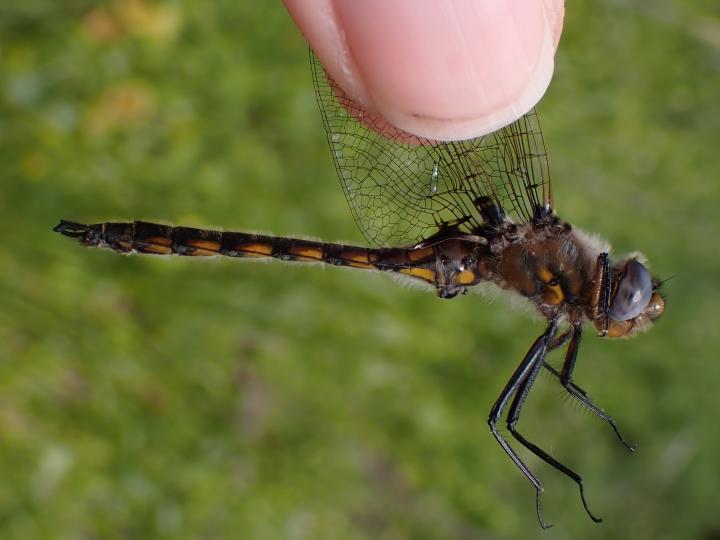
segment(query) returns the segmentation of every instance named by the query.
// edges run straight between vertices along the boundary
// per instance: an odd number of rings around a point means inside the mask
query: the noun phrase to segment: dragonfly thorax
[[[549,319],[563,317],[574,323],[585,323],[585,314],[591,301],[593,278],[597,254],[593,246],[583,242],[583,238],[575,234],[571,227],[555,218],[549,223],[527,223],[517,227],[517,237],[515,241],[506,243],[498,253],[491,256],[484,264],[488,269],[487,279],[504,289],[515,291],[533,303],[543,316]]]

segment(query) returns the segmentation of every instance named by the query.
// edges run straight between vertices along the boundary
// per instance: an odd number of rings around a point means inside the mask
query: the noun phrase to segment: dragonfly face
[[[584,508],[593,520],[601,521],[588,510],[582,477],[520,434],[517,425],[523,405],[540,369],[549,370],[570,394],[611,427],[622,444],[631,450],[615,423],[572,379],[584,325],[592,324],[606,337],[627,337],[647,328],[665,310],[657,279],[652,278],[643,264],[634,258],[611,265],[608,247],[594,242],[555,215],[547,157],[535,110],[499,131],[473,140],[446,142],[430,141],[401,131],[374,130],[376,126],[386,126],[385,121],[355,105],[328,77],[314,55],[310,56],[317,97],[335,165],[353,216],[371,247],[351,246],[300,239],[170,226],[138,221],[86,224],[62,220],[54,230],[85,245],[108,248],[118,252],[165,255],[273,258],[298,262],[312,262],[397,273],[432,284],[441,298],[451,298],[483,282],[516,292],[528,299],[547,320],[547,329],[536,339],[493,405],[487,421],[494,438],[537,491],[536,507],[541,526],[546,526],[540,514],[541,483],[496,428],[506,411],[506,426],[515,441],[578,484]],[[548,352],[567,345],[562,371],[545,362]]]
[[[643,264],[634,258],[630,258],[619,265],[615,269],[615,277],[611,288],[614,292],[611,298],[608,313],[607,337],[629,337],[639,332],[649,329],[652,322],[663,314],[665,302],[659,291],[660,283],[657,279],[653,279]],[[595,320],[596,326],[602,322]]]

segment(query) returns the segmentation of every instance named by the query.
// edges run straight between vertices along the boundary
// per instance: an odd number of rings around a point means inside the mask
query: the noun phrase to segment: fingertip
[[[463,139],[480,136],[510,123],[532,108],[543,95],[552,77],[554,53],[562,29],[563,5],[562,0],[545,0],[541,3],[518,0],[495,2],[419,0],[364,0],[360,2],[353,0],[284,0],[292,16],[330,74],[345,92],[364,107],[380,115],[397,127],[423,137],[442,140]]]
[[[561,36],[565,11],[564,8],[564,0],[543,0],[543,9],[549,26],[550,34],[551,34],[554,47],[556,50]]]

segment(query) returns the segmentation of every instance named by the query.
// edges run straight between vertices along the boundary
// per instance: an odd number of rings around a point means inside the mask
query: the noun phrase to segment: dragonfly
[[[490,409],[488,423],[492,436],[535,489],[535,505],[540,526],[549,527],[541,513],[542,483],[497,428],[504,416],[508,433],[520,445],[577,484],[584,509],[593,521],[603,521],[589,509],[581,476],[520,433],[518,424],[525,401],[540,371],[545,368],[569,394],[608,425],[625,448],[635,451],[622,435],[614,419],[592,401],[587,392],[574,382],[573,376],[584,327],[593,326],[603,338],[629,337],[648,329],[666,308],[660,281],[649,273],[645,258],[637,253],[621,259],[611,258],[609,245],[560,219],[555,211],[546,150],[536,110],[532,110],[515,122],[491,134],[469,140],[445,142],[426,139],[387,125],[383,118],[353,101],[329,76],[311,50],[310,61],[316,95],[334,163],[350,209],[369,246],[357,246],[287,237],[176,226],[143,221],[84,223],[63,220],[52,230],[78,240],[84,246],[106,248],[125,254],[271,258],[302,263],[316,263],[393,273],[433,286],[439,298],[449,299],[481,286],[496,287],[527,299],[548,323],[529,348]],[[563,364],[559,371],[547,362],[548,353],[566,346]]]

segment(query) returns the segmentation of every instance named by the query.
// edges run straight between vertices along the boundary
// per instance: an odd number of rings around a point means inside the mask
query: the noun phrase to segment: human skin
[[[476,137],[493,131],[512,122],[533,107],[545,92],[552,76],[555,51],[561,34],[564,11],[562,0],[283,0],[293,19],[331,76],[347,95],[367,109],[378,114],[391,124],[416,135],[437,140],[455,140]]]

